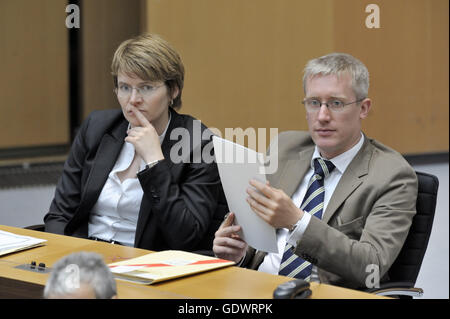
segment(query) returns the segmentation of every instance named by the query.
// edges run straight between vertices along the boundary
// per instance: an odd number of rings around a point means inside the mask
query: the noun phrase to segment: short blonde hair
[[[351,77],[353,90],[357,99],[362,99],[368,97],[369,81],[369,73],[366,66],[359,60],[349,54],[343,53],[332,53],[309,61],[304,69],[303,84],[304,91],[306,94],[306,83],[308,79],[318,75],[335,75],[339,76],[343,73],[348,73]]]
[[[176,109],[181,108],[181,97],[184,81],[184,67],[179,55],[169,43],[156,34],[144,34],[127,40],[121,43],[114,54],[111,67],[115,89],[118,85],[117,78],[119,72],[138,77],[147,81],[163,81],[168,88],[170,96],[173,92],[178,87],[179,93],[173,100],[172,107]]]

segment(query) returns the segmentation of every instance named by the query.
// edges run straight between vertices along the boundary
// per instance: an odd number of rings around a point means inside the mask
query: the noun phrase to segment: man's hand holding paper
[[[293,225],[297,223],[301,218],[303,216],[304,212],[296,206],[294,204],[290,197],[286,195],[284,191],[271,187],[268,181],[265,184],[253,179],[249,181],[251,186],[247,190],[248,197],[247,201],[254,212],[269,224],[276,228],[286,228],[291,229]]]

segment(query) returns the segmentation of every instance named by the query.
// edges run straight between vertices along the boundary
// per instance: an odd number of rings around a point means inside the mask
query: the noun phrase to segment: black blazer
[[[213,152],[210,131],[190,116],[179,114],[170,108],[171,120],[162,145],[162,149],[165,159],[154,166],[138,173],[138,178],[144,193],[140,208],[135,239],[135,247],[153,250],[177,249],[190,251],[211,249],[214,235],[228,209],[219,176],[216,163],[200,162],[197,155],[204,151]],[[95,111],[84,121],[73,143],[61,177],[57,185],[54,198],[48,212],[44,218],[46,231],[78,237],[87,238],[89,215],[120,153],[126,134],[128,123],[120,109]],[[172,162],[170,154],[172,148],[184,157],[180,164]],[[170,140],[171,132],[178,128],[174,135],[178,140]],[[199,141],[202,136],[209,139]]]

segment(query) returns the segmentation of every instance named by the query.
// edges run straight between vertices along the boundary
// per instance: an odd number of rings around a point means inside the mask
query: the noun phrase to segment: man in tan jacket
[[[278,170],[267,177],[268,183],[264,184],[254,180],[250,181],[247,200],[253,211],[268,223],[277,229],[278,254],[256,251],[245,243],[239,236],[240,226],[233,224],[234,214],[229,215],[216,233],[213,249],[218,257],[235,261],[242,266],[266,272],[353,288],[364,288],[375,283],[367,280],[369,275],[380,277],[380,282],[387,281],[387,272],[401,249],[416,211],[417,179],[414,171],[399,153],[364,135],[361,130],[361,121],[368,116],[372,101],[368,98],[369,74],[363,63],[348,54],[334,53],[309,61],[306,67],[303,79],[305,97],[304,102],[309,132],[293,131],[281,133],[270,149],[278,149]],[[314,194],[309,195],[311,185],[316,179],[323,180],[321,187],[310,191]],[[321,197],[320,204],[309,211],[308,203]],[[314,168],[317,161],[326,173],[320,177]]]

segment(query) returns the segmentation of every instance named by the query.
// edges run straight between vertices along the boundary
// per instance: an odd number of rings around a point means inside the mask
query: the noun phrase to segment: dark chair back
[[[427,247],[431,232],[435,212],[439,182],[436,176],[429,174],[420,172],[416,172],[418,179],[418,193],[416,205],[417,212],[413,219],[411,227],[403,247],[395,261],[388,272],[390,282],[408,282],[414,285],[417,279]]]

